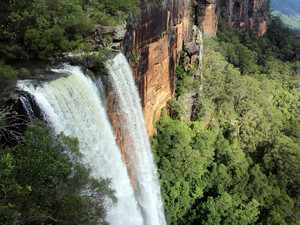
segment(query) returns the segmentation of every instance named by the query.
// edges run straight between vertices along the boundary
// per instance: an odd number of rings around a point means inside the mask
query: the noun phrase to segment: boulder
[[[196,46],[198,45],[194,42],[191,42],[187,44],[185,48],[185,49],[190,56],[194,55],[199,54],[199,46]]]

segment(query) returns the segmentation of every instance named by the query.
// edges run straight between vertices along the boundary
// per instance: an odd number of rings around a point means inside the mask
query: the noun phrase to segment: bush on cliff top
[[[119,21],[125,19],[128,14],[136,11],[136,4],[135,0],[64,0],[60,1],[56,0],[38,0],[30,1],[20,0],[14,1],[4,1],[2,5],[0,19],[0,56],[2,59],[9,60],[24,58],[50,58],[62,52],[74,50],[80,44],[88,41],[87,37],[91,35],[91,30],[95,24],[114,25]]]

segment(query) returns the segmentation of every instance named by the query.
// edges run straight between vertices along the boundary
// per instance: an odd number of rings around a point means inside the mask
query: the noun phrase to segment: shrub
[[[174,99],[170,99],[167,103],[167,107],[169,112],[169,116],[174,120],[174,119],[179,120],[186,114],[186,110],[185,107],[181,101]]]
[[[0,61],[0,90],[2,91],[6,91],[14,85],[17,80],[17,72],[10,67],[11,66],[5,65],[3,61]]]

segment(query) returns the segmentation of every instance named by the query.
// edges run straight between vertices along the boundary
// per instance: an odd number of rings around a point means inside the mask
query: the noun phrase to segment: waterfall
[[[123,54],[119,53],[114,59],[107,62],[107,66],[112,82],[113,88],[117,95],[119,104],[123,115],[125,119],[123,126],[128,132],[131,140],[133,140],[132,147],[128,146],[128,148],[131,152],[132,158],[134,162],[138,182],[137,195],[137,199],[142,209],[146,225],[159,225],[166,224],[160,190],[160,186],[158,181],[156,169],[150,145],[148,138],[140,100],[131,69],[126,58]]]
[[[62,69],[53,71],[63,74],[69,74],[69,76],[60,78],[50,82],[45,82],[36,86],[30,81],[23,81],[19,82],[18,87],[34,96],[35,100],[44,114],[45,119],[54,129],[57,134],[63,132],[67,135],[77,137],[79,142],[79,148],[83,156],[84,163],[89,164],[92,170],[92,174],[96,179],[100,176],[110,178],[112,182],[111,185],[116,192],[116,196],[119,201],[109,209],[108,218],[111,225],[135,225],[144,224],[141,210],[136,200],[133,188],[132,188],[126,167],[121,158],[121,154],[116,144],[115,138],[104,108],[102,104],[99,92],[95,83],[83,74],[78,67],[73,67],[69,66]],[[20,100],[26,105],[24,99]],[[28,115],[31,115],[29,108]]]
[[[30,119],[34,117],[34,112],[29,101],[26,97],[22,96],[19,97],[21,98],[19,98],[21,102],[23,107],[25,110],[28,117],[29,119],[30,117]]]

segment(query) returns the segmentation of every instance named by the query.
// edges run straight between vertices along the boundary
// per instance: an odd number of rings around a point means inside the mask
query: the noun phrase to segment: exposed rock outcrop
[[[110,48],[119,50],[123,39],[126,33],[126,23],[124,22],[125,23],[115,26],[106,26],[96,25],[93,29],[91,41],[92,47],[96,50],[100,48]]]
[[[196,43],[197,42],[191,42],[187,44],[185,48],[185,49],[189,55],[192,55],[199,54],[199,48]]]
[[[222,2],[220,6],[220,12],[222,17],[230,24],[234,27],[239,28],[242,32],[246,30],[247,27],[250,27],[251,30],[259,36],[263,35],[267,31],[267,27],[269,23],[269,0],[227,0]]]
[[[223,0],[218,2],[218,7],[216,0],[165,0],[159,3],[144,4],[140,6],[140,11],[137,17],[132,18],[127,21],[126,33],[122,43],[122,49],[128,60],[130,61],[140,96],[148,134],[149,136],[154,134],[154,113],[157,120],[161,113],[161,109],[174,94],[175,90],[175,69],[178,62],[178,51],[185,49],[189,54],[189,58],[187,64],[193,64],[197,58],[199,61],[199,67],[196,71],[196,79],[202,76],[201,64],[203,55],[202,35],[216,35],[218,15],[220,15],[233,26],[238,28],[243,32],[249,26],[259,37],[266,32],[268,24],[268,9],[269,5],[268,0]],[[121,135],[118,136],[116,141],[121,140]],[[193,25],[197,25],[200,29],[198,29]],[[98,32],[103,33],[98,28]]]
[[[194,1],[195,13],[196,25],[198,25],[202,30],[204,35],[213,36],[215,36],[217,31],[218,22],[217,9],[217,4],[216,0],[196,0]]]
[[[202,27],[204,35],[216,36],[217,28],[218,22],[217,24],[218,19],[216,11],[216,4],[215,0],[211,0],[206,6],[204,19],[202,23]]]
[[[127,147],[132,148],[133,142],[125,129],[123,129],[122,124],[124,124],[125,119],[122,114],[118,104],[117,103],[117,98],[116,94],[112,91],[108,91],[108,94],[106,100],[106,106],[108,113],[109,116],[111,120],[112,127],[115,133],[117,141],[117,143],[121,151],[122,157],[123,162],[126,164],[128,172],[130,176],[132,186],[136,189],[137,183],[137,177],[133,159],[134,156],[130,155],[130,151],[128,151]],[[110,86],[109,82],[105,82],[107,83],[104,85],[108,85]]]
[[[170,98],[174,95],[175,87],[175,69],[177,62],[177,57],[178,53],[183,47],[185,43],[190,43],[192,36],[192,28],[193,22],[191,1],[187,0],[166,0],[159,4],[146,4],[141,6],[139,17],[134,21],[130,21],[127,28],[128,30],[124,40],[124,51],[126,56],[131,62],[142,103],[143,109],[148,135],[152,135],[155,132],[153,124],[153,118],[154,112],[159,117],[162,109]]]

